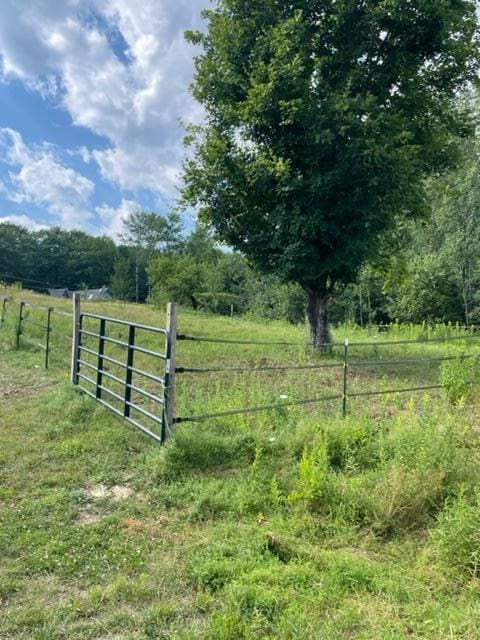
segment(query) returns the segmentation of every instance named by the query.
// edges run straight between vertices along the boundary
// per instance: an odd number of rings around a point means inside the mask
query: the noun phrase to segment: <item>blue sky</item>
[[[203,114],[188,92],[193,73],[193,48],[185,42],[183,34],[186,29],[201,28],[200,11],[211,4],[206,0],[34,0],[2,0],[0,16],[0,218],[35,228],[44,225],[57,225],[115,237],[122,231],[122,220],[131,212],[142,209],[164,212],[175,202],[180,184],[183,132],[179,122],[200,122]],[[187,226],[192,221],[185,215]]]

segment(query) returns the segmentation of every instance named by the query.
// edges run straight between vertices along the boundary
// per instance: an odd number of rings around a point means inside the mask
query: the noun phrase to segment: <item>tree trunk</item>
[[[331,340],[328,322],[328,306],[329,296],[313,291],[307,291],[308,298],[307,313],[310,326],[310,333],[313,346],[323,351],[328,351]]]

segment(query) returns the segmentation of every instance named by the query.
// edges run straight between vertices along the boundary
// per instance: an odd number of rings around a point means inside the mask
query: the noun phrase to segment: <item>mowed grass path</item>
[[[448,638],[478,639],[480,624],[478,561],[480,513],[477,496],[480,469],[476,394],[461,407],[450,407],[441,394],[395,397],[355,405],[347,420],[341,419],[337,405],[314,411],[289,410],[181,427],[174,442],[163,448],[70,387],[66,365],[42,371],[40,352],[29,349],[14,351],[6,340],[0,350],[0,639],[159,639],[252,640],[257,638],[302,640]],[[243,377],[232,380],[202,378],[194,399],[185,381],[179,392],[182,410],[202,411],[224,405],[308,392],[293,378],[246,384]],[[181,330],[206,334],[301,337],[303,330],[276,323],[268,325],[185,315]],[[233,358],[224,346],[182,345],[183,358],[197,367],[204,358],[236,364],[240,360],[285,362],[285,351],[237,350]],[[373,370],[357,384],[386,384],[385,374]],[[145,322],[158,312],[118,306]],[[300,347],[295,356],[303,360],[317,357]],[[406,371],[399,382],[412,383]],[[424,346],[410,352],[425,353]]]

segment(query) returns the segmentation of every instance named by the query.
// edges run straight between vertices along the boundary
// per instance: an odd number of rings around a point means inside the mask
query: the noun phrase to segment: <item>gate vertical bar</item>
[[[0,323],[0,327],[3,326],[5,318],[6,312],[7,297],[4,297],[3,300],[2,305],[2,309]]]
[[[97,370],[96,391],[96,397],[97,399],[101,398],[102,394],[102,390],[101,388],[103,380],[103,359],[105,344],[106,325],[106,321],[103,317],[100,321],[99,333],[98,352]]]
[[[45,358],[45,369],[48,369],[49,363],[50,344],[51,326],[51,316],[53,309],[52,307],[48,307],[47,314],[47,322],[46,335]]]
[[[19,349],[20,345],[20,337],[22,334],[22,329],[23,313],[25,304],[24,300],[19,303],[19,314],[17,326],[16,339],[16,348]]]
[[[178,305],[175,303],[169,303],[167,307],[166,326],[167,333],[166,346],[165,380],[164,389],[164,408],[162,416],[162,425],[161,440],[163,444],[172,433],[175,419],[175,389],[176,355],[177,330],[178,318]]]
[[[343,417],[345,418],[347,414],[347,404],[348,382],[348,358],[349,340],[345,338],[344,349],[344,365],[343,388],[343,393],[342,397],[343,399],[343,404],[342,408],[343,412]]]
[[[135,325],[130,325],[129,328],[128,342],[127,363],[125,384],[124,403],[124,417],[130,417],[130,406],[131,398],[132,370],[134,359],[135,331]]]
[[[78,376],[78,363],[80,347],[81,312],[80,294],[74,292],[73,297],[73,320],[72,351],[71,374],[71,380],[74,385],[77,385],[79,381]]]

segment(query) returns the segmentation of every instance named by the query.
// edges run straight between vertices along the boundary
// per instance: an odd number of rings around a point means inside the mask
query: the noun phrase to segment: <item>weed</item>
[[[470,396],[473,386],[478,381],[478,363],[476,358],[466,359],[461,357],[443,362],[440,369],[439,380],[444,389],[448,399],[453,404],[458,404],[466,400]]]
[[[432,546],[437,556],[442,561],[465,574],[478,577],[480,573],[480,494],[478,490],[470,500],[463,491],[458,497],[449,500],[444,511],[440,514],[437,526],[432,530]]]

